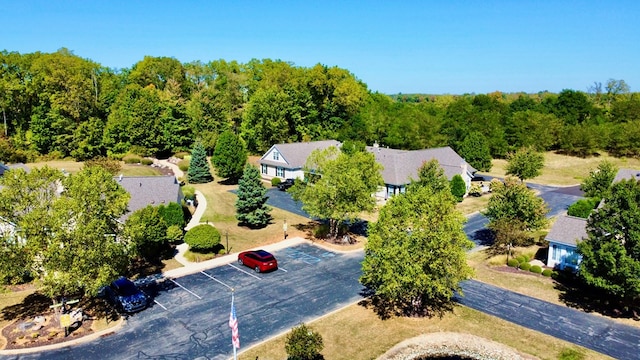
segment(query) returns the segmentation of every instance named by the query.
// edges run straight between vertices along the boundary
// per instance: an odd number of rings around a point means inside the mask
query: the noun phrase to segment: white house
[[[581,259],[580,255],[576,251],[578,242],[587,238],[586,226],[587,220],[583,218],[580,218],[567,215],[559,215],[545,239],[549,242],[549,249],[548,253],[547,266],[563,270],[567,269],[575,272],[578,270]]]
[[[436,158],[448,179],[457,174],[461,175],[466,184],[468,190],[476,170],[472,167],[450,147],[445,147],[420,150],[402,150],[385,148],[374,144],[374,146],[367,146],[366,151],[373,153],[377,162],[383,166],[382,176],[385,184],[376,194],[377,198],[386,199],[394,194],[403,193],[410,182],[418,179],[418,171],[424,163]],[[279,144],[273,145],[259,160],[262,178],[269,179],[276,177],[283,179],[290,178],[304,178],[304,173],[302,169],[308,157],[314,150],[325,149],[331,146],[341,147],[341,143],[334,140],[297,143]]]

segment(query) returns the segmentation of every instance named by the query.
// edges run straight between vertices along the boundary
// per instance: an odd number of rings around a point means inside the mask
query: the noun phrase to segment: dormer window
[[[274,151],[273,154],[273,159],[275,160],[279,160],[279,153],[278,151]]]

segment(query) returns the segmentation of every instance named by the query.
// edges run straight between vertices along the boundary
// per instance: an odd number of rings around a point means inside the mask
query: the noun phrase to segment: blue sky
[[[145,0],[22,1],[2,0],[0,4],[0,49],[25,53],[38,51],[53,52],[64,46],[78,55],[112,68],[130,67],[146,55],[175,57],[182,62],[224,60],[244,63],[252,59],[279,59],[307,67],[320,63],[347,69],[374,91],[390,94],[401,93],[458,94],[463,93],[560,91],[566,88],[585,91],[596,81],[605,83],[609,78],[626,80],[632,91],[640,91],[640,1],[535,1],[517,0],[505,1],[298,1],[183,1]]]

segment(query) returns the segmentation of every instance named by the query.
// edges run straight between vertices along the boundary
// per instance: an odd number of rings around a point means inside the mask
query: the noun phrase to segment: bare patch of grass
[[[464,215],[469,215],[476,212],[480,211],[486,208],[488,204],[490,198],[490,194],[484,194],[479,197],[469,196],[465,197],[462,202],[456,203],[456,209]]]
[[[383,320],[377,317],[373,311],[362,306],[354,304],[336,312],[306,324],[321,334],[325,345],[322,354],[327,359],[347,359],[352,360],[377,358],[400,341],[426,333],[449,331],[467,333],[504,344],[525,353],[544,359],[557,359],[559,353],[567,348],[578,348],[574,345],[465,307],[456,307],[454,311],[439,318],[394,318]],[[285,350],[285,333],[239,354],[239,359],[252,360],[258,357],[262,360],[283,359],[287,357]],[[608,357],[587,349],[580,348],[589,359],[611,359]]]

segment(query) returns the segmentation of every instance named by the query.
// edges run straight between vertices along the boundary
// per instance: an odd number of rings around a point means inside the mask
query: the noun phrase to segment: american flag
[[[232,333],[232,342],[234,349],[236,349],[240,348],[239,332],[238,327],[238,322],[234,305],[234,300],[232,295],[231,312],[230,311],[229,325],[230,329],[231,327]]]

